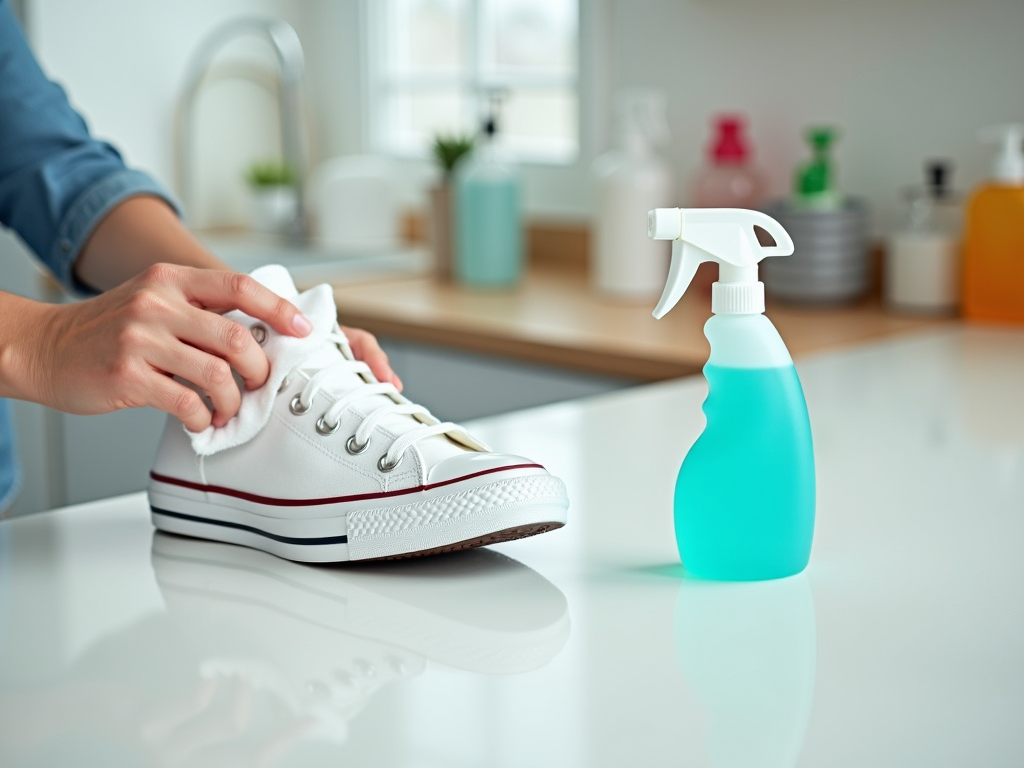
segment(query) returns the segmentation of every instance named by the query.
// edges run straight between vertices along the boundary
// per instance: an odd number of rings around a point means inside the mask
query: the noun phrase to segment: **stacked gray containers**
[[[762,278],[770,295],[787,301],[824,304],[854,301],[862,297],[868,289],[870,275],[867,207],[862,200],[846,199],[840,209],[830,210],[797,207],[788,202],[775,203],[765,208],[765,212],[780,222],[792,237],[795,247],[793,255],[784,259],[765,259],[762,263]]]

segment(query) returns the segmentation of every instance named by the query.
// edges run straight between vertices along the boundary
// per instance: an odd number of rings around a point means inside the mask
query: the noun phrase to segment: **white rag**
[[[220,427],[211,426],[198,433],[188,432],[195,454],[206,457],[243,444],[256,436],[268,423],[279,388],[289,372],[317,351],[324,348],[326,337],[336,329],[336,309],[331,288],[324,283],[299,294],[287,270],[278,264],[257,268],[249,275],[261,284],[292,303],[310,320],[313,330],[307,337],[299,338],[279,334],[264,323],[240,311],[229,312],[224,316],[249,328],[259,324],[266,330],[266,341],[262,346],[271,366],[269,377],[266,383],[258,389],[242,392],[240,408],[236,416]]]

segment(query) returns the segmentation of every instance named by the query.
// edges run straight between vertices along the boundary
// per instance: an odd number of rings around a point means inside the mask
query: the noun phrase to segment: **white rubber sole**
[[[475,547],[530,536],[564,526],[568,504],[564,483],[543,471],[518,469],[447,484],[443,487],[378,498],[357,497],[308,503],[265,499],[213,486],[201,486],[154,474],[148,492],[154,526],[163,531],[246,546],[299,562],[334,562],[415,557]]]

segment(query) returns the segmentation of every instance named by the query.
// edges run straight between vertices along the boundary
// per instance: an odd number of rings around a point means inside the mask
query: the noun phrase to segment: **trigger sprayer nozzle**
[[[648,237],[657,240],[674,240],[679,238],[681,234],[682,216],[679,208],[673,209],[656,209],[648,211]]]
[[[672,240],[672,255],[666,287],[653,313],[658,319],[669,311],[685,293],[701,262],[717,262],[720,267],[719,281],[712,286],[712,311],[716,313],[746,314],[764,311],[764,286],[758,279],[758,264],[764,257],[790,255],[793,251],[793,241],[778,222],[761,212],[745,209],[695,209],[662,208],[648,211],[648,236],[654,240]],[[763,228],[774,238],[776,245],[768,247],[761,246],[754,231],[755,226]]]

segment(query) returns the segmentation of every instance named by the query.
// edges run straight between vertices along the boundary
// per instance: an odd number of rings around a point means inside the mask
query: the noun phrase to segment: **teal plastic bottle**
[[[784,348],[775,328],[764,315],[713,315],[704,328],[713,350],[704,371],[710,391],[703,407],[708,424],[685,457],[677,479],[674,504],[675,528],[681,558],[687,573],[703,578],[721,580],[758,580],[778,578],[801,572],[808,563],[814,526],[815,476],[810,424],[801,384],[788,355],[756,361],[759,367],[747,367],[734,354],[722,360],[721,349],[728,349],[735,334],[766,340],[770,345]]]
[[[703,408],[708,424],[684,458],[676,483],[674,503],[675,532],[685,573],[700,578],[731,581],[768,580],[800,573],[808,564],[813,536],[815,509],[815,469],[810,423],[802,388],[788,350],[764,311],[764,285],[756,277],[760,258],[792,254],[792,241],[779,223],[762,213],[743,209],[658,209],[649,215],[649,236],[674,240],[672,265],[666,290],[654,314],[660,318],[679,300],[701,261],[719,262],[721,279],[712,286],[712,315],[704,329],[712,350],[704,372],[710,389]],[[760,247],[753,226],[765,228],[776,240],[776,246]]]
[[[498,155],[493,140],[497,129],[493,116],[485,122],[482,145],[460,163],[456,170],[455,238],[454,269],[457,281],[469,287],[498,288],[512,287],[520,281],[523,267],[523,253],[521,183],[517,169]]]

